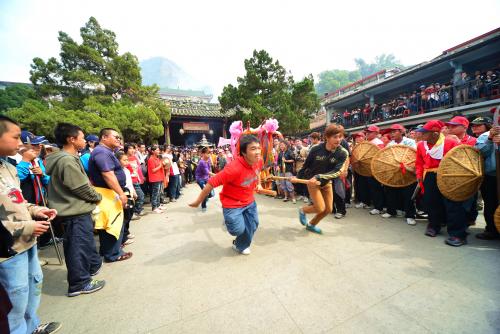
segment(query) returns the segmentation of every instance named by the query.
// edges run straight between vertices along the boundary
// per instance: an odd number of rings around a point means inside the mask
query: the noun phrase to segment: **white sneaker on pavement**
[[[241,254],[246,255],[250,255],[251,253],[251,251],[249,247],[247,248],[242,251],[241,250]]]
[[[383,218],[391,218],[392,216],[392,215],[388,213],[385,213],[381,215]]]
[[[355,208],[359,208],[357,209],[361,208],[365,208],[364,207],[365,204],[361,202],[357,204],[356,203]]]
[[[381,213],[378,209],[372,209],[369,213],[372,215],[377,215]]]
[[[413,218],[407,218],[406,220],[407,224],[413,226],[417,224],[416,220]]]
[[[339,213],[335,213],[334,217],[337,219],[340,219],[344,217],[346,215]]]
[[[235,244],[234,245],[233,243],[232,248],[235,252],[245,255],[247,255],[251,254],[251,251],[249,247],[242,251],[241,251],[237,248]]]

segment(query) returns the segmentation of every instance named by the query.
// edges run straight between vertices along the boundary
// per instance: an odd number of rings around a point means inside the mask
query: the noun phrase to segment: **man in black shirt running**
[[[309,180],[307,185],[312,203],[314,204],[305,206],[299,209],[299,217],[301,224],[305,226],[308,231],[320,234],[322,233],[321,229],[317,227],[317,224],[332,211],[333,199],[332,180],[338,177],[341,173],[341,169],[348,156],[348,152],[340,145],[344,131],[342,127],[335,124],[330,124],[325,131],[325,142],[317,145],[312,148],[302,168],[304,174]],[[316,214],[310,222],[307,222],[306,214],[312,214]]]

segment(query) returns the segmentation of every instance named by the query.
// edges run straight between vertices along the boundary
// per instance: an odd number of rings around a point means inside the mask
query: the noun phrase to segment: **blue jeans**
[[[197,180],[197,183],[201,189],[205,189],[204,188],[206,185],[208,180]],[[203,209],[207,207],[207,203],[208,199],[210,196],[206,196],[201,205]]]
[[[40,302],[42,290],[43,274],[38,259],[36,244],[28,250],[0,263],[0,282],[6,290],[13,307],[8,316],[9,325],[11,334],[21,334],[32,333],[39,324],[39,319],[36,314]]]
[[[120,256],[124,254],[124,252],[121,248],[125,226],[125,224],[123,224],[118,240],[112,235],[101,229],[98,232],[100,244],[99,252],[106,262],[113,262],[117,260]]]
[[[90,213],[76,216],[56,218],[65,226],[64,242],[63,245],[67,271],[68,291],[69,293],[82,290],[91,280],[91,274],[98,271],[102,264],[101,258],[97,252],[93,234],[93,221]]]
[[[145,196],[140,184],[139,183],[135,183],[137,184],[134,184],[134,188],[137,194],[137,198],[135,202],[134,209],[134,213],[136,213],[138,214],[142,212],[143,211],[144,199]]]
[[[225,223],[228,231],[231,235],[236,236],[235,244],[238,250],[242,251],[249,247],[252,241],[253,236],[259,225],[257,209],[255,201],[245,207],[239,208],[223,208],[223,214]]]
[[[151,182],[151,199],[152,211],[160,206],[160,195],[162,183],[161,181],[159,182]]]
[[[172,200],[173,199],[178,199],[180,194],[179,175],[171,175],[169,179],[168,190],[169,194],[169,198]]]

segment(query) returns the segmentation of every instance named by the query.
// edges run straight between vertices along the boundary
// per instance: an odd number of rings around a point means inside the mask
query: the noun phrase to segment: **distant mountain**
[[[187,90],[202,90],[206,93],[211,93],[211,88],[197,80],[172,61],[166,58],[160,57],[154,57],[140,62],[142,80],[143,84],[148,85],[156,84],[162,88],[180,89]]]

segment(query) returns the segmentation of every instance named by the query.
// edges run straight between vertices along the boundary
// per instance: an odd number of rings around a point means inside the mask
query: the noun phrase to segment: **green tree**
[[[10,108],[14,108],[22,106],[25,101],[29,99],[35,99],[36,95],[34,89],[28,85],[22,84],[14,84],[16,85],[9,86],[4,90],[0,90],[0,112],[4,112]]]
[[[82,115],[82,119],[91,122],[96,119],[107,120],[106,124],[114,124],[122,133],[126,140],[142,140],[149,142],[163,133],[170,118],[170,109],[159,97],[159,88],[155,86],[142,86],[138,58],[130,53],[119,54],[115,33],[101,27],[95,18],[91,17],[85,25],[80,30],[81,43],[77,42],[66,33],[61,31],[58,37],[61,49],[60,60],[53,57],[45,61],[39,58],[34,58],[31,67],[30,78],[38,95],[51,101],[51,105],[57,107],[58,113],[62,109],[87,114]],[[65,117],[72,116],[66,113]],[[77,119],[76,124],[80,124]]]
[[[84,99],[92,95],[101,95],[114,96],[118,95],[133,96],[141,89],[141,78],[139,64],[137,58],[129,53],[119,54],[115,35],[112,31],[102,28],[94,17],[91,17],[87,23],[79,30],[82,43],[78,43],[65,32],[60,31],[58,38],[61,48],[60,61],[53,57],[46,62],[39,58],[34,58],[30,73],[30,79],[40,96],[46,97],[60,94],[75,107],[81,107]]]
[[[293,78],[278,61],[274,61],[265,50],[258,51],[254,50],[252,57],[243,61],[246,72],[245,76],[237,78],[238,85],[236,87],[230,84],[224,88],[219,100],[223,112],[230,110],[235,110],[235,119],[241,120],[246,124],[247,120],[255,127],[267,118],[274,117],[280,121],[280,131],[287,133],[295,133],[307,128],[310,116],[318,106],[318,99],[314,89],[314,79],[310,76],[295,84]]]
[[[393,54],[382,54],[375,57],[375,63],[367,63],[364,59],[360,58],[355,58],[355,62],[358,69],[361,75],[361,77],[365,77],[375,73],[384,69],[389,69],[397,67],[404,68],[404,67],[396,58]]]
[[[361,75],[358,70],[352,71],[335,69],[328,71],[324,71],[319,74],[319,80],[316,86],[316,90],[319,95],[322,96],[327,93],[334,91],[340,88],[358,80],[361,79]]]
[[[53,131],[58,122],[67,122],[80,125],[85,133],[98,133],[102,128],[107,127],[118,128],[115,123],[104,118],[95,113],[84,112],[80,110],[71,110],[65,109],[57,105],[50,106],[43,101],[28,99],[21,107],[9,109],[5,114],[20,122],[23,129],[27,129],[32,132],[38,135],[44,135],[50,140],[54,140]]]

